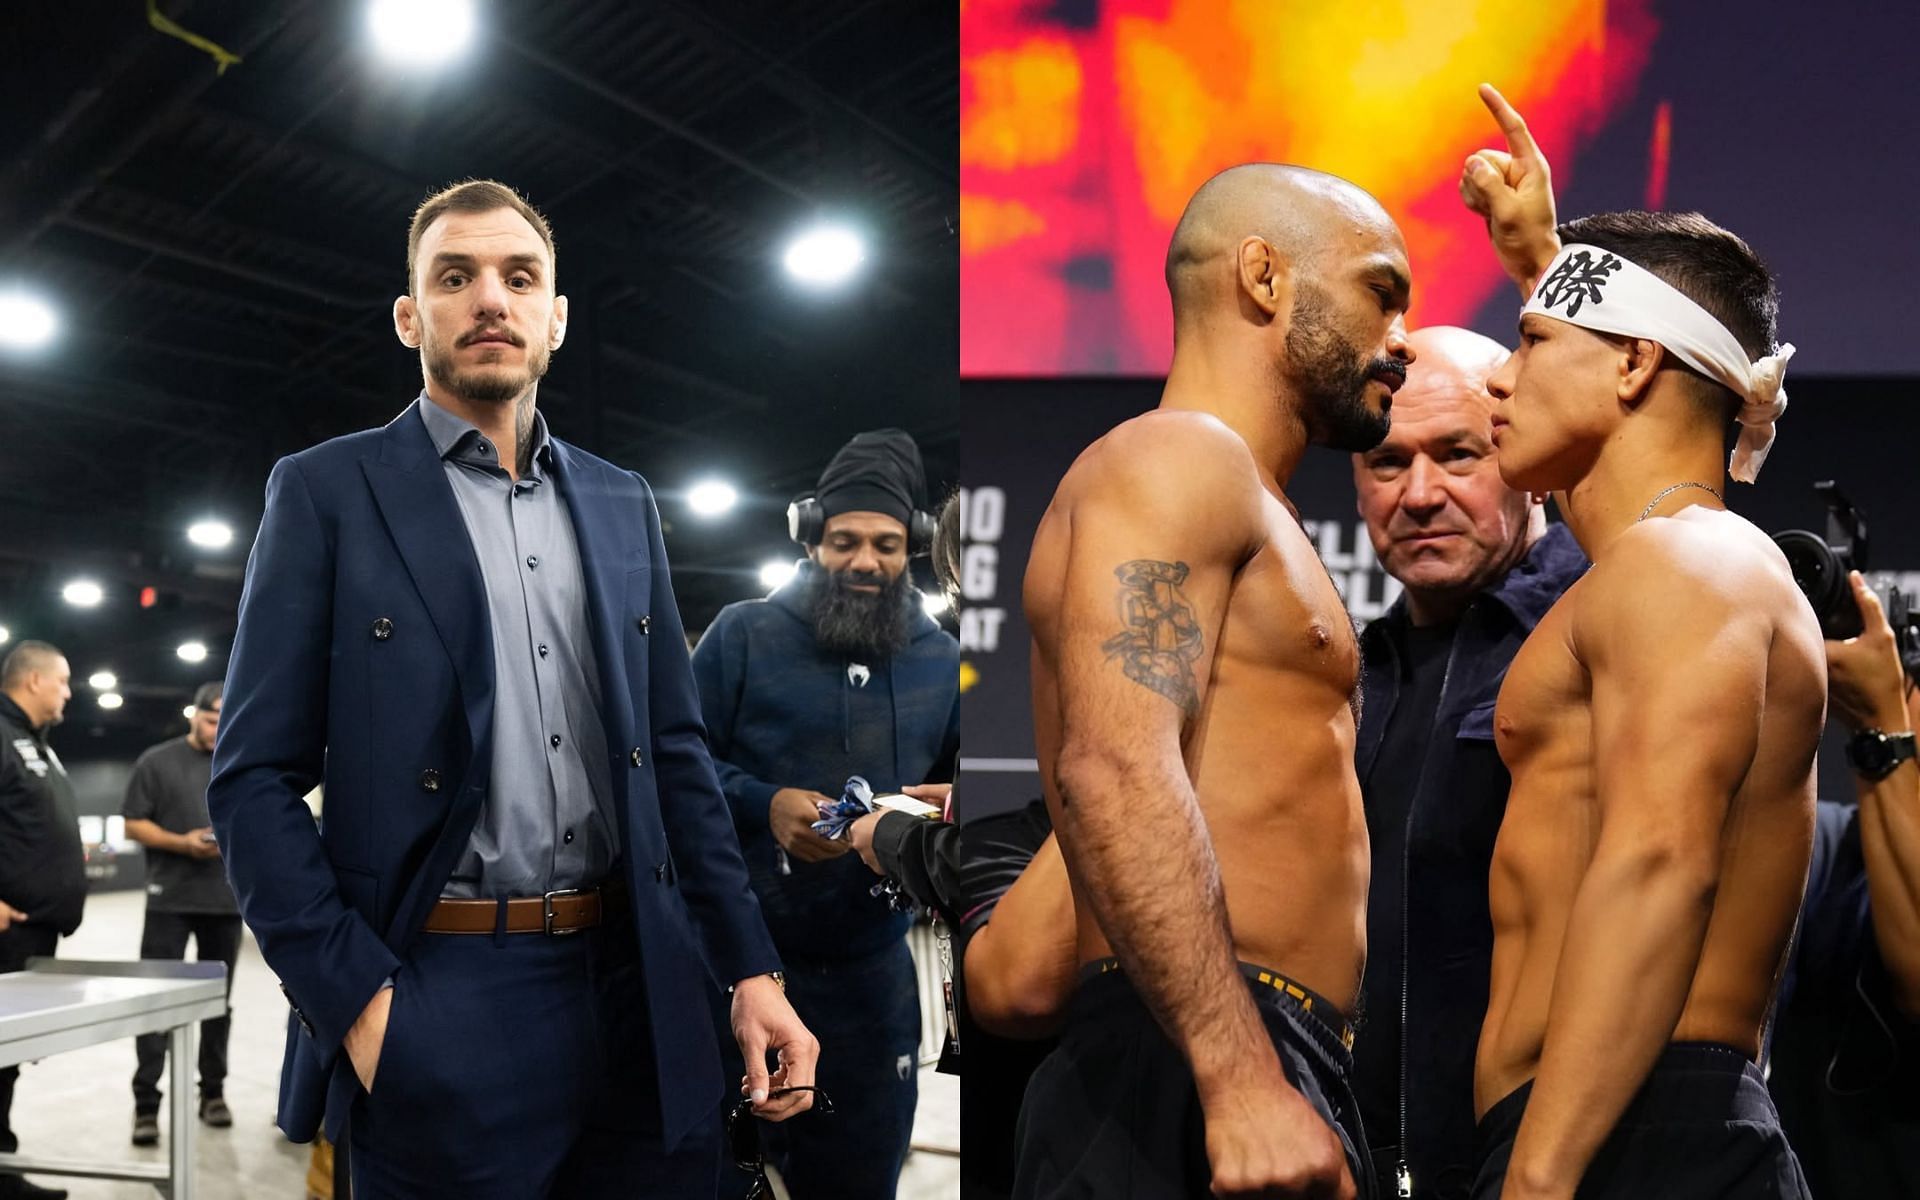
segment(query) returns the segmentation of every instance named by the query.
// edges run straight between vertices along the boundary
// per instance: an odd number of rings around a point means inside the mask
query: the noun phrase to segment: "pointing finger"
[[[1531,166],[1539,161],[1540,155],[1525,121],[1514,107],[1490,84],[1483,83],[1479,89],[1480,97],[1501,128],[1507,140],[1509,151],[1524,165]]]

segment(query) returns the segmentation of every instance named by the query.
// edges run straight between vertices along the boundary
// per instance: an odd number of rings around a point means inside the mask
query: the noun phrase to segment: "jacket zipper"
[[[1408,1101],[1407,1097],[1408,1051],[1407,1047],[1410,950],[1409,942],[1411,830],[1432,741],[1431,729],[1403,829],[1401,889],[1401,984],[1398,1105],[1399,1111],[1399,1155],[1396,1171],[1396,1192],[1400,1200],[1410,1200],[1413,1194],[1413,1182],[1407,1158]],[[1450,644],[1440,690],[1434,713],[1445,711],[1448,687],[1463,628],[1472,611],[1471,602],[1457,624]]]

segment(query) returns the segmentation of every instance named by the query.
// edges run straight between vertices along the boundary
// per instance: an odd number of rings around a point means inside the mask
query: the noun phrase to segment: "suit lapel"
[[[484,587],[461,512],[415,402],[386,428],[380,455],[361,463],[388,530],[450,658],[459,684],[475,757],[490,743],[494,672],[490,616]]]
[[[630,547],[620,536],[620,517],[603,472],[582,461],[577,451],[557,439],[552,439],[555,473],[571,517],[580,557],[602,694],[602,715],[610,753],[625,745],[627,730],[632,727],[631,704],[624,654],[627,573],[647,563],[629,559]]]

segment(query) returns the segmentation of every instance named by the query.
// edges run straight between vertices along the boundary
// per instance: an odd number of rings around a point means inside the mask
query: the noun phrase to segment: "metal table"
[[[222,1015],[226,1007],[225,965],[163,961],[96,962],[35,957],[21,972],[0,974],[0,1068],[83,1047],[161,1031],[169,1033],[170,1132],[168,1165],[128,1162],[103,1164],[0,1153],[0,1173],[61,1175],[150,1182],[174,1200],[192,1200],[192,1168],[195,1127],[192,1083],[198,1022]]]

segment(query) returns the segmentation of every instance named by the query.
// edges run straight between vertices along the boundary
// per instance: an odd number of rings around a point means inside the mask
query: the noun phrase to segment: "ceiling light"
[[[197,641],[187,641],[177,647],[176,654],[182,660],[189,663],[198,663],[204,661],[208,656],[208,648],[204,643]]]
[[[777,590],[791,580],[797,571],[797,564],[790,560],[770,560],[762,565],[759,570],[760,584],[769,591]]]
[[[77,579],[69,582],[62,588],[62,597],[68,603],[78,607],[89,608],[99,605],[104,597],[104,591],[98,583],[87,579]]]
[[[819,287],[830,287],[843,283],[854,275],[865,259],[865,247],[861,237],[845,226],[821,226],[803,233],[790,243],[783,260],[787,270],[798,282]]]
[[[733,509],[738,501],[738,492],[732,485],[720,480],[704,480],[694,485],[687,494],[688,507],[696,514],[705,517],[717,517]]]
[[[116,676],[112,671],[101,670],[90,675],[88,679],[88,685],[97,691],[108,692],[114,690],[117,686],[118,681]]]
[[[22,350],[38,349],[50,343],[58,332],[59,320],[52,306],[43,299],[22,291],[0,292],[0,347]]]
[[[5,625],[0,625],[0,645],[10,640],[10,631]]]
[[[123,697],[116,692],[109,691],[98,695],[97,702],[101,708],[111,710],[120,708],[124,702]]]
[[[374,0],[368,11],[369,28],[376,46],[385,58],[413,67],[428,68],[444,65],[457,57],[467,49],[475,34],[475,15],[471,0]]]
[[[922,609],[928,615],[936,618],[947,611],[950,607],[950,601],[944,591],[938,590],[922,594]]]
[[[194,718],[196,711],[195,707],[190,704],[183,708],[182,712],[184,717],[190,720]]]
[[[213,520],[204,520],[192,524],[187,531],[189,541],[204,548],[217,549],[227,547],[233,541],[233,529],[224,522]]]

